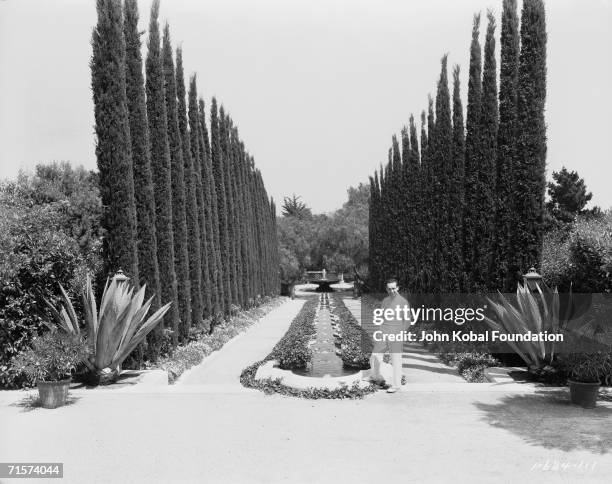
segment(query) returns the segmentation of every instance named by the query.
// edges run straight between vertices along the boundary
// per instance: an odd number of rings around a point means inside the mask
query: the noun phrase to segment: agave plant
[[[91,346],[91,357],[85,363],[91,372],[98,375],[111,373],[118,374],[120,365],[129,355],[161,321],[172,303],[165,304],[146,320],[153,297],[144,303],[146,286],[141,287],[134,295],[134,289],[128,284],[116,281],[115,279],[107,280],[98,311],[90,277],[88,275],[85,289],[83,293],[84,319],[88,342]],[[59,311],[47,301],[58,326],[68,333],[80,335],[81,331],[76,312],[69,297],[64,288],[60,285],[63,303]]]
[[[487,298],[496,315],[495,319],[485,315],[485,320],[493,329],[506,334],[520,334],[529,332],[538,333],[547,331],[557,333],[560,327],[560,302],[558,292],[556,288],[546,295],[537,283],[537,296],[526,286],[518,284],[516,295],[517,306],[513,305],[503,294],[499,293],[500,299],[499,303]],[[532,341],[520,341],[516,342],[508,341],[509,345],[525,362],[531,368],[539,368],[551,362],[554,356],[555,348],[554,342]]]

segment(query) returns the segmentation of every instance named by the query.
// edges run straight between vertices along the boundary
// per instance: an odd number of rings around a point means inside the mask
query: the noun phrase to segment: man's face
[[[394,295],[398,293],[398,288],[399,290],[397,283],[393,282],[392,283],[388,283],[386,287],[387,293],[390,295]]]

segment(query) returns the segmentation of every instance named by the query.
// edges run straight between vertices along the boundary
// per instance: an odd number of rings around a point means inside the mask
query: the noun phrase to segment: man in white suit
[[[382,324],[381,329],[382,335],[386,337],[381,341],[375,339],[371,357],[370,356],[371,379],[380,381],[384,379],[380,372],[381,365],[386,351],[390,352],[390,357],[393,370],[393,377],[391,385],[387,390],[388,393],[395,393],[400,389],[402,376],[402,367],[403,341],[394,341],[395,338],[388,338],[389,335],[399,335],[409,326],[409,316],[406,320],[404,315],[410,313],[403,308],[408,308],[409,304],[407,300],[399,294],[399,288],[397,279],[392,278],[387,280],[386,286],[387,296],[382,300],[381,307],[384,316],[386,310],[391,309],[394,315],[393,317],[385,317]]]

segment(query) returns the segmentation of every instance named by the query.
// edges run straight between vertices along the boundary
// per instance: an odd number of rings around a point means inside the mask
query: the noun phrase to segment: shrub
[[[612,374],[612,353],[596,352],[592,353],[574,353],[563,355],[560,360],[569,377],[574,380],[580,382],[596,382],[601,381],[606,384]]]
[[[51,331],[33,340],[32,347],[15,357],[12,363],[16,372],[25,375],[33,385],[38,381],[60,381],[70,378],[75,371],[78,365],[86,360],[88,353],[88,347],[80,336],[56,331]]]
[[[358,323],[350,311],[339,296],[334,294],[332,296],[335,306],[332,313],[337,316],[338,315],[341,333],[341,353],[340,355],[345,366],[362,369],[369,369],[369,359],[371,355],[372,343],[369,336]]]
[[[56,304],[60,298],[58,282],[65,286],[69,292],[73,294],[81,279],[91,266],[80,253],[77,242],[69,237],[58,228],[56,215],[46,207],[30,207],[29,209],[4,206],[0,203],[0,219],[2,223],[0,239],[0,327],[0,345],[3,349],[0,355],[0,387],[15,387],[23,383],[10,369],[10,359],[30,346],[33,338],[45,331],[45,322],[50,320],[45,298]]]
[[[101,266],[100,252],[102,231],[99,222],[101,208],[95,175],[82,169],[71,169],[69,164],[37,165],[35,175],[21,174],[16,182],[0,183],[0,348],[0,387],[12,388],[28,384],[11,367],[11,358],[30,346],[34,337],[45,332],[44,322],[50,320],[44,298],[54,303],[59,303],[60,293],[58,283],[62,284],[72,296],[83,286],[87,272],[97,273]]]
[[[608,211],[600,217],[580,217],[572,227],[567,231],[563,229],[550,232],[544,239],[544,245],[542,265],[542,274],[549,285],[559,287],[560,291],[567,292],[572,285],[574,292],[585,293],[612,292],[612,279],[610,275],[612,271],[612,212]]]
[[[272,351],[271,356],[279,362],[280,369],[292,369],[305,368],[310,361],[312,356],[312,352],[308,344],[316,332],[314,324],[314,320],[318,303],[318,298],[314,297],[307,300],[304,305],[294,319],[286,333],[276,345]]]

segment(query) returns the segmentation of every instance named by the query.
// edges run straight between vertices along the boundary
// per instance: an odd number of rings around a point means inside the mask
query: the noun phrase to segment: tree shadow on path
[[[502,398],[499,403],[491,404],[480,402],[475,403],[476,407],[484,413],[483,417],[490,425],[514,433],[530,444],[565,451],[584,450],[599,454],[607,454],[612,446],[612,396],[604,394],[600,395],[597,408],[585,409],[571,404],[569,400],[569,390],[557,390],[555,391],[542,391],[526,395],[508,395]]]

